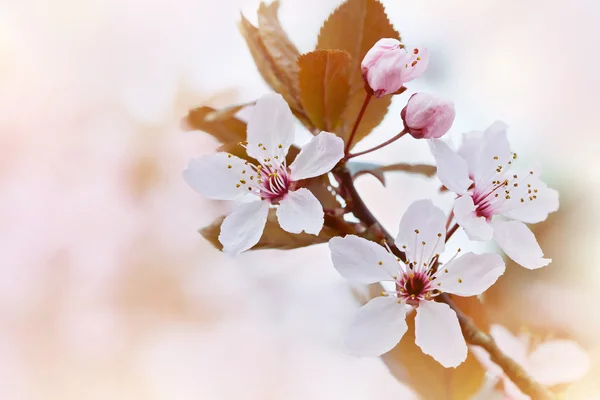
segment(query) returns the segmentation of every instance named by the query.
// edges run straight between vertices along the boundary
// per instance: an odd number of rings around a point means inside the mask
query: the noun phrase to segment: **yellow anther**
[[[381,293],[380,291],[380,295],[382,296],[385,296],[386,294],[386,293],[382,291]]]
[[[415,229],[415,233],[418,234],[419,234],[419,230],[417,229]]]
[[[415,274],[414,276],[414,273],[411,272],[409,275],[410,280],[411,279],[414,278]]]
[[[415,294],[411,294],[410,298],[411,296],[411,299],[415,299]]]
[[[232,155],[230,154],[226,155],[229,157],[227,158],[232,158]]]
[[[513,159],[517,159],[517,155],[515,152],[513,155]]]
[[[263,145],[264,144],[260,143],[259,142],[258,147],[263,147]]]
[[[265,151],[267,150],[266,147],[262,147],[262,150]]]
[[[240,184],[236,184],[236,188],[239,188],[241,185]]]
[[[242,174],[245,174],[246,172],[246,170],[242,170]]]
[[[441,282],[440,284],[438,281],[437,286],[441,286]]]
[[[447,273],[448,273],[448,269],[444,269],[444,272]]]
[[[379,261],[378,264],[379,265],[381,266],[383,263],[382,261]]]
[[[406,249],[406,245],[403,245],[402,248],[405,249]]]
[[[515,174],[514,176],[513,174],[513,178],[517,179],[515,178],[519,177]]]
[[[276,159],[280,158],[276,155],[276,156],[273,157]]]
[[[240,181],[241,184],[246,184],[246,181],[242,179]]]
[[[279,144],[278,147],[280,149],[282,149],[283,146],[281,145],[283,144]]]
[[[463,282],[462,279],[458,278],[458,283],[462,283]]]
[[[232,167],[233,166],[229,164],[227,167],[229,168],[227,169],[231,169]]]
[[[534,189],[534,193],[537,193],[539,191],[536,189]]]
[[[459,248],[458,247],[457,252],[461,252],[461,248]]]
[[[252,191],[252,189],[249,185],[248,190],[251,191]]]
[[[494,160],[498,160],[499,157],[498,156],[494,156],[493,158]]]
[[[442,237],[442,233],[438,233],[438,235],[437,236],[441,238]]]
[[[424,241],[422,241],[422,245],[426,245],[426,242]]]
[[[523,203],[525,201],[524,198],[522,198],[519,200]]]
[[[393,276],[393,279],[396,280],[398,279],[398,276]]]
[[[253,180],[254,178],[253,174],[251,177],[250,175],[250,180]]]

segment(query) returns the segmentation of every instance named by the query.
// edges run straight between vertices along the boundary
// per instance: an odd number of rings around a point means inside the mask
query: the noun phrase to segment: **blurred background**
[[[339,339],[358,305],[349,286],[332,268],[325,244],[289,252],[271,251],[249,252],[235,259],[220,254],[196,232],[230,210],[230,204],[207,201],[184,184],[180,174],[190,157],[212,152],[217,142],[200,132],[182,132],[178,124],[189,108],[205,105],[219,107],[252,100],[268,92],[236,27],[240,11],[254,22],[258,0],[85,0],[2,0],[0,12],[0,400],[85,399],[319,399],[416,398],[409,388],[395,380],[380,359],[357,359],[343,353]],[[599,150],[600,58],[595,53],[599,31],[600,6],[590,0],[516,1],[383,0],[389,16],[408,46],[427,46],[431,52],[431,65],[424,78],[409,84],[409,92],[427,90],[454,99],[458,114],[451,136],[458,141],[461,132],[484,128],[497,118],[509,123],[511,140],[523,163],[543,165],[545,180],[561,191],[561,211],[536,228],[544,252],[555,261],[542,271],[526,272],[513,265],[489,294],[490,318],[517,331],[525,329],[545,337],[574,337],[594,359],[589,376],[566,390],[571,399],[600,399],[600,315],[596,293],[600,287],[600,256],[596,250],[600,239],[600,171]],[[437,195],[439,181],[400,174],[391,176],[386,190],[372,177],[361,177],[357,184],[376,214],[393,233],[409,202],[427,196],[449,210],[451,197]],[[313,50],[320,25],[340,0],[282,0],[279,19],[301,51]],[[379,152],[378,161],[433,162],[425,143],[405,139]],[[356,149],[367,149],[401,130],[400,111],[409,96],[397,96],[385,122]],[[457,233],[452,244],[476,248]],[[298,126],[299,144],[309,138]]]

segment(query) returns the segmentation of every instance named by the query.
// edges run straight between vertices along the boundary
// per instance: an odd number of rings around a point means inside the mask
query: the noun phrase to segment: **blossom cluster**
[[[436,163],[437,175],[443,187],[454,194],[453,209],[447,214],[429,199],[419,200],[410,205],[401,219],[393,243],[384,240],[376,242],[361,236],[361,231],[333,237],[329,241],[332,264],[345,279],[364,284],[382,283],[384,291],[359,309],[343,343],[351,353],[362,356],[379,356],[395,347],[407,330],[406,316],[415,310],[415,340],[420,349],[446,367],[456,367],[466,360],[468,349],[456,312],[445,302],[439,301],[442,295],[479,296],[492,286],[505,271],[504,259],[496,253],[478,254],[447,249],[446,242],[461,227],[472,241],[494,241],[508,257],[524,268],[537,269],[549,264],[528,224],[540,223],[559,208],[558,193],[543,182],[539,170],[523,167],[509,145],[506,124],[496,121],[485,130],[466,133],[458,148],[442,138],[450,129],[455,117],[453,102],[428,93],[416,93],[410,97],[400,116],[403,126],[402,133],[427,142]],[[338,210],[326,210],[305,183],[310,179],[331,173],[357,155],[349,153],[343,139],[330,132],[319,132],[292,160],[288,152],[295,139],[295,118],[286,101],[280,94],[268,94],[258,99],[248,120],[246,141],[239,144],[247,154],[243,159],[228,153],[218,153],[192,159],[183,173],[184,180],[198,192],[211,199],[244,200],[222,223],[218,239],[226,253],[237,255],[255,246],[261,238],[270,210],[274,207],[279,226],[288,233],[319,235],[324,225],[324,214]],[[361,64],[367,99],[392,95],[402,90],[404,84],[423,75],[429,62],[428,49],[407,50],[397,39],[385,38],[378,41],[366,55]],[[481,352],[480,348],[471,349],[489,370],[497,372],[498,379],[505,379]]]

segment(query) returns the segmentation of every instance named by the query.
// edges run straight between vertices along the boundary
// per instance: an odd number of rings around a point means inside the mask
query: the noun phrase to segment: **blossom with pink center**
[[[433,139],[430,143],[437,166],[438,176],[444,186],[458,195],[454,208],[454,215],[459,225],[463,227],[469,238],[473,240],[489,240],[493,238],[507,255],[517,263],[528,269],[542,268],[552,261],[543,257],[543,253],[534,235],[524,223],[537,223],[545,220],[549,213],[556,211],[559,205],[558,192],[549,188],[540,178],[539,171],[523,169],[516,166],[517,154],[511,152],[506,135],[506,124],[497,121],[484,132],[472,132],[464,135],[464,140],[457,152],[453,150],[441,140]],[[499,220],[496,216],[504,217]]]
[[[328,173],[344,155],[344,144],[342,139],[329,132],[322,132],[305,145],[290,166],[286,165],[286,156],[294,138],[295,120],[285,100],[278,94],[268,94],[258,100],[249,119],[247,127],[247,142],[243,144],[248,155],[258,161],[251,162],[223,152],[192,159],[183,173],[184,180],[195,190],[210,199],[227,200],[237,200],[249,194],[260,200],[243,203],[223,221],[219,238],[225,253],[238,254],[252,247],[259,241],[265,226],[270,206],[277,206],[277,218],[282,229],[292,233],[306,232],[317,236],[323,227],[324,219],[323,209],[317,198],[307,188],[297,188],[298,181]]]
[[[561,339],[545,341],[532,346],[530,336],[523,334],[517,337],[505,328],[499,325],[492,325],[490,333],[501,351],[520,365],[531,377],[542,385],[549,386],[571,383],[580,379],[586,374],[590,367],[590,359],[587,353],[575,342],[571,340]],[[470,350],[486,369],[491,382],[477,397],[483,400],[491,398],[494,391],[495,382],[502,380],[504,388],[504,400],[529,400],[530,397],[522,393],[519,389],[504,373],[501,367],[491,361],[489,354],[482,348],[478,346],[470,346]]]
[[[438,138],[446,134],[452,125],[455,117],[455,110],[452,102],[432,95],[427,93],[415,93],[410,98],[407,104],[401,112],[401,116],[403,120],[405,127],[410,135],[417,139],[424,139]]]
[[[329,243],[334,266],[343,277],[360,283],[391,282],[395,285],[395,290],[383,293],[360,308],[349,330],[345,343],[349,351],[359,356],[378,356],[394,348],[407,330],[405,316],[412,308],[416,308],[415,329],[416,343],[422,350],[446,367],[456,367],[466,359],[467,349],[456,314],[447,304],[434,301],[438,295],[445,292],[461,296],[472,296],[481,294],[495,282],[505,269],[503,259],[497,254],[478,254],[468,253],[458,257],[458,253],[443,264],[439,261],[445,247],[445,229],[446,219],[444,213],[429,200],[420,200],[411,205],[402,218],[395,244],[405,252],[407,261],[403,263],[383,247],[373,242],[353,235],[333,238]]]
[[[383,38],[378,41],[366,54],[361,64],[361,68],[364,80],[377,98],[396,92],[406,83],[422,75],[427,67],[429,58],[427,49],[413,49],[410,53],[406,50],[401,42],[392,38]]]

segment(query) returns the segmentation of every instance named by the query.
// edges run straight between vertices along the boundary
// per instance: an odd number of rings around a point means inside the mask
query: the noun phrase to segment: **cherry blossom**
[[[506,134],[506,125],[501,122],[496,122],[483,132],[472,132],[464,135],[463,142],[458,151],[454,151],[443,141],[434,138],[430,143],[437,165],[439,178],[444,185],[459,196],[454,204],[454,213],[456,220],[471,240],[489,240],[493,238],[507,255],[513,260],[524,267],[530,269],[542,268],[552,261],[544,257],[535,237],[525,223],[537,223],[545,220],[550,213],[558,209],[558,192],[550,188],[541,180],[539,171],[517,167],[517,154],[511,152]],[[499,219],[494,216],[504,217]]]
[[[532,378],[543,385],[549,386],[570,383],[580,379],[586,374],[590,366],[590,360],[588,354],[573,340],[560,339],[545,341],[532,346],[530,335],[523,334],[517,337],[505,328],[499,325],[492,325],[489,332],[502,352],[521,365]],[[531,398],[522,393],[516,385],[507,377],[499,366],[492,362],[488,353],[482,348],[478,346],[470,346],[470,350],[486,369],[490,378],[490,382],[503,381],[505,400],[527,400]],[[493,385],[487,385],[480,395],[481,399],[490,398],[486,396],[494,391]]]
[[[429,200],[418,200],[410,206],[401,220],[395,245],[406,254],[407,262],[402,262],[377,243],[352,235],[333,238],[329,243],[334,266],[343,277],[356,282],[367,284],[378,282],[394,282],[396,290],[384,292],[359,309],[349,331],[345,344],[349,351],[359,356],[378,356],[392,349],[400,340],[408,328],[404,317],[412,308],[416,308],[415,329],[416,343],[422,350],[446,367],[456,367],[464,361],[467,355],[467,347],[455,312],[445,303],[436,302],[435,297],[444,292],[465,296],[479,295],[492,285],[505,270],[503,259],[497,254],[478,254],[468,253],[458,257],[458,252],[445,263],[440,263],[439,259],[445,248],[445,227],[446,219],[444,213]]]
[[[285,100],[279,94],[268,94],[258,100],[249,119],[247,127],[247,142],[241,143],[249,156],[257,161],[247,161],[230,154],[222,152],[192,159],[183,173],[184,180],[195,190],[210,199],[227,200],[237,200],[247,195],[252,195],[260,200],[243,203],[223,221],[219,238],[224,252],[236,255],[252,247],[259,241],[265,226],[270,206],[277,206],[277,218],[282,229],[292,233],[306,232],[317,236],[322,228],[324,220],[323,208],[317,198],[307,188],[298,188],[298,181],[328,173],[343,156],[343,140],[331,133],[322,132],[305,145],[289,167],[286,162],[286,156],[294,138],[295,120]]]
[[[376,97],[381,97],[396,92],[406,83],[422,75],[426,69],[429,61],[429,57],[427,49],[420,49],[416,48],[409,52],[405,49],[403,44],[398,40],[391,38],[382,38],[367,52],[361,64],[361,68],[364,79],[370,89]]]
[[[452,125],[455,117],[455,111],[453,102],[448,100],[437,97],[427,93],[415,93],[410,98],[407,104],[402,111],[401,114],[405,127],[410,135],[417,139],[424,139],[438,138],[446,134]]]

